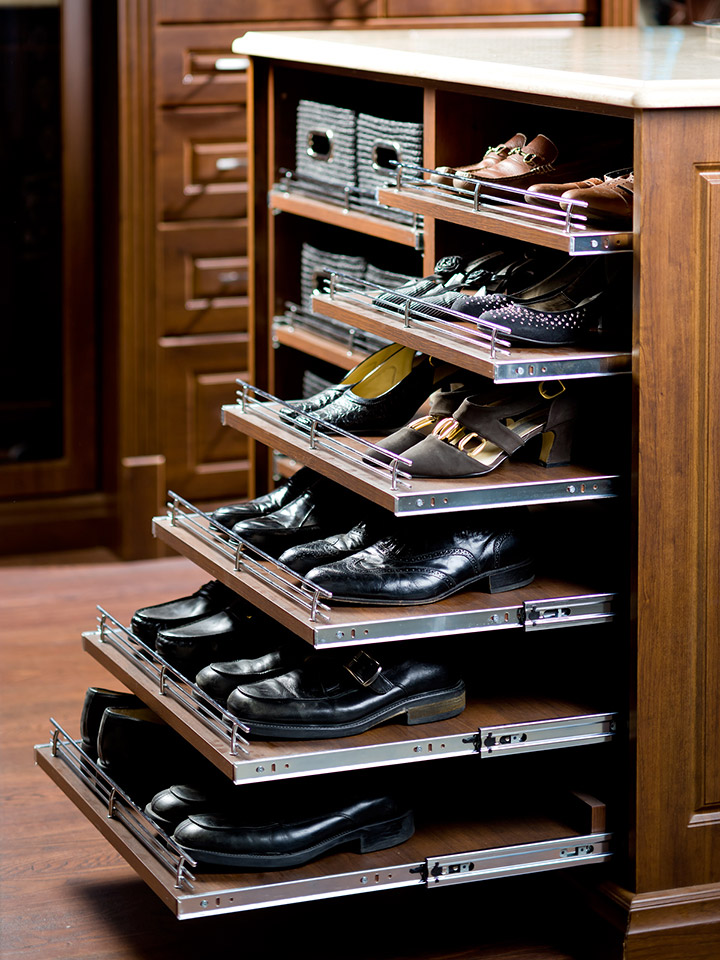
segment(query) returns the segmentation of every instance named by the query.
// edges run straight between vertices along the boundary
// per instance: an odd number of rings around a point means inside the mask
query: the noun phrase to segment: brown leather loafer
[[[529,203],[542,205],[551,207],[559,210],[558,203],[546,198],[553,197],[556,201],[568,191],[573,190],[586,190],[605,182],[600,178],[592,177],[584,180],[564,183],[536,183],[529,186],[527,190],[528,195],[524,200]]]
[[[584,200],[589,206],[582,211],[590,218],[606,220],[631,221],[633,212],[634,181],[633,172],[614,177],[608,175],[601,183],[585,188],[581,187],[569,190],[562,194],[563,199]]]
[[[526,135],[518,133],[505,143],[488,147],[482,159],[472,164],[457,167],[443,166],[437,167],[435,173],[431,174],[431,181],[449,185],[453,185],[453,178],[457,176],[480,176],[481,171],[508,157],[511,151],[518,148],[524,148],[527,140]]]

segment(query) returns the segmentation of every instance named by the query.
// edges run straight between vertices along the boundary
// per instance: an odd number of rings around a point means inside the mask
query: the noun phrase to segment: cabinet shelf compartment
[[[452,324],[454,330],[410,317],[406,321],[403,315],[392,315],[373,308],[370,297],[353,294],[351,300],[341,293],[319,294],[312,299],[313,310],[354,327],[360,327],[388,340],[396,342],[490,378],[496,383],[527,382],[555,379],[572,379],[612,375],[630,372],[632,355],[628,352],[602,349],[590,350],[577,347],[543,348],[497,346],[492,341],[484,342],[473,336],[474,326],[468,323],[465,330],[460,324]]]
[[[398,166],[396,184],[378,190],[377,201],[386,206],[468,227],[566,252],[571,255],[598,255],[632,250],[633,232],[595,229],[588,223],[584,211],[588,204],[581,201],[571,201],[567,210],[561,208],[559,199],[547,199],[544,206],[524,202],[533,195],[516,188],[501,186],[491,181],[466,181],[466,188],[451,188],[423,179],[434,171],[418,168]]]
[[[414,836],[400,845],[374,853],[337,852],[301,867],[266,872],[202,873],[186,855],[134,805],[131,799],[93,764],[92,776],[83,775],[84,764],[78,744],[53,722],[52,743],[35,747],[36,764],[47,774],[179,919],[235,912],[281,904],[412,886],[433,889],[446,885],[598,864],[610,860],[612,835],[605,830],[605,808],[592,798],[576,795],[565,799],[574,801],[575,808],[518,819],[500,814],[479,821],[462,819],[446,824],[417,822]]]
[[[403,459],[397,455],[389,464],[369,465],[362,458],[373,456],[375,443],[382,446],[382,438],[368,441],[345,434],[337,435],[291,426],[279,416],[278,404],[257,402],[246,395],[241,404],[222,407],[222,422],[251,438],[297,460],[397,515],[412,516],[496,507],[610,498],[618,495],[621,480],[617,475],[600,473],[574,465],[546,468],[536,463],[506,462],[496,471],[477,478],[442,480],[412,478],[403,472]]]
[[[418,250],[422,250],[423,242],[422,228],[417,225],[399,224],[359,210],[346,204],[334,203],[290,189],[281,184],[275,184],[271,189],[268,196],[268,203],[271,210],[276,213],[285,212],[320,222],[400,244]]]
[[[408,607],[368,606],[327,606],[329,594],[265,555],[257,559],[251,546],[230,533],[220,535],[207,516],[173,493],[168,516],[153,518],[154,535],[316,648],[349,646],[405,639],[415,639],[513,629],[531,631],[610,623],[615,617],[616,594],[609,592],[591,592],[585,587],[562,580],[538,577],[529,586],[499,594],[466,591],[437,602]]]
[[[165,666],[161,658],[125,628],[107,630],[102,618],[99,631],[83,633],[83,649],[184,737],[235,784],[258,782],[472,755],[488,758],[611,742],[616,732],[616,715],[612,712],[590,712],[581,704],[549,698],[469,698],[462,715],[448,720],[411,727],[401,724],[383,724],[361,735],[333,739],[284,742],[251,741],[234,737],[231,722],[217,722],[224,711],[216,704],[215,715],[204,705],[203,696],[195,684]],[[243,732],[252,734],[244,725]]]

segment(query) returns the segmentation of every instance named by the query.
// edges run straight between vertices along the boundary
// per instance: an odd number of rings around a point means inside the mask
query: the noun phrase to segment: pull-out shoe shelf
[[[603,863],[611,857],[611,836],[605,829],[605,806],[587,795],[569,795],[553,805],[551,814],[539,813],[536,803],[530,816],[512,817],[500,812],[470,820],[459,816],[451,822],[425,822],[416,816],[416,834],[400,845],[374,853],[361,854],[339,849],[330,855],[298,868],[262,872],[204,873],[164,832],[155,827],[142,810],[79,749],[79,744],[52,720],[51,743],[36,747],[36,762],[173,912],[179,919],[249,910],[265,906],[413,886],[432,890],[447,885]]]
[[[413,478],[404,471],[405,459],[400,454],[386,462],[377,459],[377,445],[382,446],[382,437],[372,440],[355,437],[346,432],[327,432],[317,420],[318,428],[295,426],[281,415],[290,406],[281,402],[260,402],[254,390],[241,382],[240,403],[222,407],[222,422],[275,450],[305,464],[323,475],[397,515],[411,516],[498,507],[601,499],[618,496],[621,481],[617,474],[599,472],[573,464],[548,468],[536,463],[508,460],[499,468],[480,477],[444,480]]]
[[[104,610],[100,609],[99,630],[83,634],[83,648],[116,678],[139,697],[236,784],[274,780],[338,771],[363,769],[462,756],[488,758],[611,742],[616,732],[616,718],[613,712],[591,712],[586,705],[545,697],[469,697],[465,709],[459,716],[438,722],[412,726],[396,723],[383,724],[357,736],[330,739],[275,742],[251,741],[252,732],[195,685],[192,678],[185,677]]]
[[[507,345],[502,339],[502,330],[496,335],[479,334],[475,324],[458,316],[446,323],[382,311],[372,304],[372,295],[334,291],[313,296],[312,308],[316,312],[354,327],[359,326],[380,337],[406,346],[489,378],[496,383],[529,382],[553,379],[571,379],[604,376],[630,372],[632,355],[627,351],[603,348],[563,347],[535,347]]]
[[[597,592],[575,583],[538,576],[529,586],[496,594],[467,590],[436,602],[410,606],[330,606],[332,595],[229,532],[221,532],[204,513],[172,493],[169,516],[153,518],[153,533],[158,538],[297,635],[317,648],[348,646],[395,640],[427,638],[515,629],[530,631],[609,623],[614,619],[616,595],[612,592]]]

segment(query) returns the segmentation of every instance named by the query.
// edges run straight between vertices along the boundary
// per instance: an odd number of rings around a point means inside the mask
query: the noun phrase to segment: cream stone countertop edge
[[[513,31],[513,45],[505,44],[500,55],[492,45],[512,32],[494,29],[426,31],[370,30],[366,31],[248,32],[234,41],[233,52],[256,57],[457,84],[642,109],[720,106],[720,43],[711,41],[701,27],[673,28],[566,28],[540,29],[551,49],[544,48],[534,29]],[[441,35],[444,47],[457,49],[453,54],[435,53],[426,48]],[[558,62],[567,61],[564,69],[548,67],[542,62],[551,53]],[[646,73],[667,74],[663,79],[644,79]],[[577,67],[577,62],[587,63],[587,72]],[[686,73],[687,77],[673,78],[672,72]]]

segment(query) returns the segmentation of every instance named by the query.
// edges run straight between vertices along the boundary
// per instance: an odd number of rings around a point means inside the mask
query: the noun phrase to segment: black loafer
[[[301,494],[309,484],[318,478],[317,474],[305,467],[299,470],[291,477],[282,482],[271,491],[250,501],[222,506],[209,514],[214,521],[227,529],[231,530],[234,525],[242,521],[267,515],[281,508]]]
[[[138,804],[143,805],[158,791],[186,776],[202,782],[211,782],[220,775],[209,762],[149,708],[109,708],[104,711],[98,734],[98,766]]]
[[[231,590],[218,581],[210,581],[202,586],[192,595],[137,610],[132,617],[131,624],[132,632],[150,647],[154,647],[158,631],[177,627],[214,614],[223,610],[231,603],[237,600],[237,595]]]
[[[227,709],[249,726],[251,738],[276,739],[317,739],[347,736],[361,733],[390,719],[409,724],[428,723],[450,718],[461,713],[465,705],[465,683],[446,665],[436,662],[423,662],[413,659],[401,660],[402,653],[396,649],[379,654],[377,659],[363,649],[342,661],[323,653],[310,657],[298,668],[271,680],[237,688],[228,696]]]
[[[98,735],[104,711],[109,707],[132,708],[142,708],[145,704],[136,696],[128,692],[113,691],[103,688],[91,687],[87,689],[81,713],[80,726],[81,747],[84,753],[96,761],[98,755],[97,744]]]
[[[233,533],[272,557],[279,557],[283,552],[291,547],[326,537],[341,532],[348,522],[348,516],[354,517],[364,504],[362,500],[331,481],[320,479],[308,487],[301,495],[281,509],[265,517],[244,521],[234,526]]]
[[[493,593],[515,589],[528,584],[534,579],[534,564],[521,527],[512,517],[520,515],[501,510],[471,515],[403,519],[401,531],[346,559],[312,569],[305,578],[332,593],[331,603],[344,602],[356,604],[409,605],[438,601],[471,586]]]
[[[401,844],[415,832],[412,811],[401,806],[391,798],[381,797],[355,798],[344,803],[313,800],[302,804],[292,801],[286,805],[286,812],[270,810],[264,813],[236,815],[193,814],[175,829],[173,839],[194,859],[202,863],[225,865],[237,870],[287,868],[307,863],[337,847],[353,846],[363,854]]]
[[[258,657],[211,663],[201,669],[195,679],[197,686],[205,693],[221,705],[225,705],[228,696],[235,688],[273,678],[298,667],[308,655],[310,649],[305,641],[293,636],[289,635],[286,641],[282,642],[274,649]]]
[[[286,638],[287,632],[274,619],[236,597],[237,602],[221,612],[174,629],[160,631],[157,636],[156,645],[157,652],[172,666],[189,678],[194,678],[201,669],[213,661],[237,659],[241,656],[250,657],[262,656],[272,650]]]

